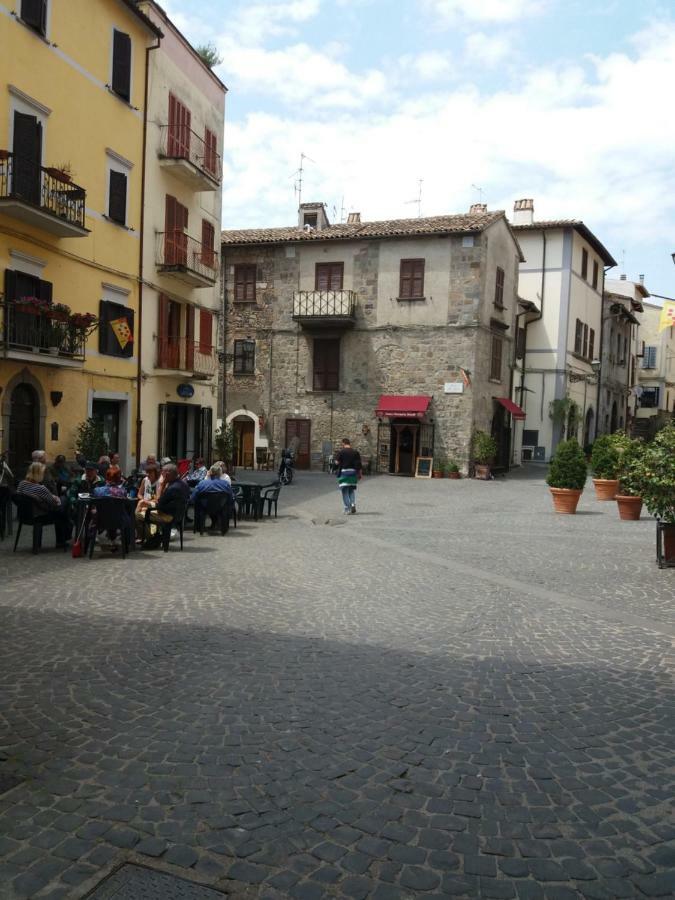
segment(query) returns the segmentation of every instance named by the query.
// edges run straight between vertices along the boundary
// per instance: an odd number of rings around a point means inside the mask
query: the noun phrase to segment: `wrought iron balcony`
[[[302,324],[310,326],[350,326],[354,324],[356,311],[356,294],[353,290],[315,291],[298,291],[294,293],[293,308],[293,318]]]
[[[56,169],[39,166],[8,151],[0,150],[0,212],[21,220],[59,237],[81,237],[90,234],[85,224],[86,192],[83,188],[71,182],[66,174]]]
[[[156,368],[184,373],[196,379],[208,379],[215,375],[217,364],[217,358],[214,346],[206,346],[184,337],[157,337],[157,357]]]
[[[45,312],[29,312],[22,309],[20,302],[6,302],[2,308],[4,313],[3,343],[7,356],[11,358],[32,359],[48,365],[66,366],[79,365],[84,361],[86,336],[82,329],[75,328],[70,322],[52,318]]]
[[[218,275],[218,255],[214,249],[203,244],[180,230],[176,230],[157,234],[157,264],[159,272],[176,278],[193,287],[209,287],[216,283]]]
[[[204,139],[185,125],[162,125],[160,131],[160,140],[159,155],[162,167],[168,169],[178,178],[196,190],[205,191],[216,191],[222,181],[222,160],[215,148],[208,145]]]

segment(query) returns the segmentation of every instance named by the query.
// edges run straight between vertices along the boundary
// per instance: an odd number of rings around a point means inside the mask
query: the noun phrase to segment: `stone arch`
[[[47,408],[44,390],[40,382],[30,370],[26,367],[19,372],[12,376],[4,387],[2,395],[2,402],[0,419],[2,431],[0,435],[0,447],[5,450],[8,443],[13,391],[19,385],[26,384],[31,386],[36,391],[39,407],[38,434],[38,446],[32,449],[45,449],[46,439],[46,428]]]

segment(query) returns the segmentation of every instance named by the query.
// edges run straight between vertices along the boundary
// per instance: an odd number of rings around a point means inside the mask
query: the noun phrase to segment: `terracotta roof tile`
[[[483,214],[467,214],[408,219],[400,219],[332,225],[317,231],[308,231],[297,226],[261,229],[227,230],[222,231],[222,243],[232,245],[322,241],[333,240],[367,239],[406,236],[445,234],[478,233],[506,215],[503,211],[494,211]]]

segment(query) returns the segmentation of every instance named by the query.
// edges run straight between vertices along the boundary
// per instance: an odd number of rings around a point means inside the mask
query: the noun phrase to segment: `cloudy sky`
[[[366,219],[417,216],[418,179],[422,179],[422,215],[462,212],[482,198],[493,209],[512,210],[514,199],[534,197],[536,218],[580,218],[586,222],[621,264],[609,276],[625,271],[630,279],[644,273],[650,291],[675,296],[675,270],[670,255],[675,246],[675,9],[669,0],[335,0],[165,0],[162,4],[193,43],[215,42],[224,61],[216,71],[228,86],[223,221],[225,228],[291,224],[296,218],[295,176],[301,153],[307,154],[303,200],[327,202],[332,220],[355,209]]]

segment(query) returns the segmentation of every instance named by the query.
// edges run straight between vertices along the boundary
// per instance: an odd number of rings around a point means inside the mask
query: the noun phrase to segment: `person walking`
[[[344,509],[344,514],[356,514],[356,494],[357,482],[361,478],[362,468],[362,462],[359,452],[352,448],[349,438],[342,438],[341,447],[336,457],[336,467],[338,486],[342,494]]]

